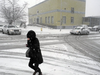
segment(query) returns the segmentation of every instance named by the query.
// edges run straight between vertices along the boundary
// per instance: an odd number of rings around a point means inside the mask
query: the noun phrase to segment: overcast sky
[[[86,15],[84,16],[100,16],[100,0],[86,0]],[[24,1],[28,2],[28,7],[31,7],[39,3],[40,2],[45,1],[43,0],[21,0],[19,1]]]
[[[86,0],[86,16],[100,16],[100,0]]]

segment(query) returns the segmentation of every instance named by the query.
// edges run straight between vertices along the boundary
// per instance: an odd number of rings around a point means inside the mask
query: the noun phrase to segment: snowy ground
[[[88,57],[84,56],[80,53],[75,50],[70,46],[67,44],[64,43],[62,44],[51,45],[41,46],[41,48],[44,60],[44,63],[40,65],[41,70],[42,68],[43,75],[100,75],[100,63],[95,61]],[[32,73],[33,71],[27,66],[28,62],[29,59],[24,56],[27,49],[28,48],[16,48],[18,49],[13,49],[3,50],[1,55],[0,56],[0,73],[1,73],[0,75],[24,75],[22,74],[27,75],[32,75]],[[37,35],[48,34],[68,34],[70,30],[61,30],[61,32],[58,28],[57,30],[48,28],[42,28],[42,32],[41,29],[41,27],[28,27],[25,29],[23,29],[23,31],[22,35],[27,35],[25,34],[29,31],[27,30],[32,30],[36,31]],[[43,40],[45,41],[40,41],[40,43],[52,42],[54,41],[59,42],[59,40],[47,40],[49,41]],[[6,51],[9,54],[5,54]]]
[[[60,29],[54,29],[45,27],[41,27],[37,26],[39,27],[35,26],[31,27],[32,26],[29,26],[25,29],[22,30],[24,31],[23,34],[27,34],[25,33],[29,30],[34,30],[36,33],[41,35],[42,34],[62,34],[69,33],[70,29],[62,29],[60,32]]]

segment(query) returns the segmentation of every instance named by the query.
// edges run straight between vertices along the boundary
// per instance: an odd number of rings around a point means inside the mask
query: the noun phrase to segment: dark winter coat
[[[27,48],[28,46],[30,50],[29,55],[31,59],[33,59],[34,64],[35,63],[39,63],[39,64],[43,62],[43,60],[40,48],[40,44],[38,38],[36,38],[36,33],[35,32],[31,30],[31,32],[30,30],[27,34],[27,38],[29,38],[31,39],[27,41]]]

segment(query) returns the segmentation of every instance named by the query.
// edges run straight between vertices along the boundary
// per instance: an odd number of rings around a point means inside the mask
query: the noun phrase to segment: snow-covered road
[[[66,48],[66,46],[62,44],[59,44],[57,45],[42,46],[41,48],[44,60],[44,63],[40,65],[41,70],[42,68],[43,75],[99,75],[100,73],[100,63],[95,61],[88,57],[84,56],[81,54],[77,52],[76,53],[74,49],[70,49]],[[19,48],[15,49],[11,49],[0,51],[0,75],[20,75],[24,74],[25,75],[30,75],[28,74],[32,75],[33,71],[28,67],[28,63],[29,59],[25,57],[25,53],[27,49],[28,48]]]
[[[100,75],[100,63],[90,58],[85,56],[71,47],[71,46],[63,42],[64,43],[59,43],[60,41],[57,39],[49,40],[45,39],[47,40],[40,40],[40,43],[42,44],[51,43],[52,43],[52,44],[42,45],[41,46],[41,48],[44,60],[44,63],[40,65],[41,70],[42,68],[43,75]],[[27,49],[26,47],[24,48],[18,48],[12,49],[0,50],[0,75],[32,75],[33,71],[33,70],[28,67],[28,64],[29,58],[27,58],[25,57],[25,53]],[[46,34],[46,33],[50,34],[54,33],[55,34],[65,34],[69,33],[69,30],[62,30],[62,32],[61,32],[58,30],[50,29],[52,33],[50,33],[49,29],[43,29],[42,33],[40,30],[41,29],[37,27],[31,28],[33,27],[28,27],[27,29],[23,29],[23,31],[24,31],[22,35],[24,35],[26,34],[28,30],[33,29],[31,30],[36,30],[37,34]],[[7,39],[3,41],[9,41],[14,42],[12,43],[7,42],[9,43],[7,43],[3,42],[2,38],[0,41],[2,41],[2,45],[1,43],[0,46],[4,45],[2,46],[12,45],[13,47],[15,39]],[[20,45],[26,42],[17,42],[15,43],[18,44],[20,43]],[[1,34],[0,33],[0,37],[2,35],[3,36],[7,36],[9,35]],[[57,43],[53,44],[54,43],[54,42],[58,42]],[[91,36],[90,40],[92,38]],[[24,40],[26,39],[21,39]],[[50,37],[48,38],[50,39]]]

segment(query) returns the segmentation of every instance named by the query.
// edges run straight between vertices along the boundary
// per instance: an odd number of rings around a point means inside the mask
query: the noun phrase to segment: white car
[[[9,35],[12,34],[17,34],[21,35],[21,31],[23,31],[21,29],[14,25],[5,25],[2,30],[3,35],[5,33]]]
[[[2,31],[3,27],[3,25],[0,25],[0,31]]]
[[[70,31],[70,34],[80,34],[78,35],[83,34],[87,34],[88,36],[89,32],[89,29],[88,28],[80,27],[76,27]]]
[[[99,31],[100,29],[100,25],[96,25],[98,26],[94,26],[93,29],[95,31]]]

